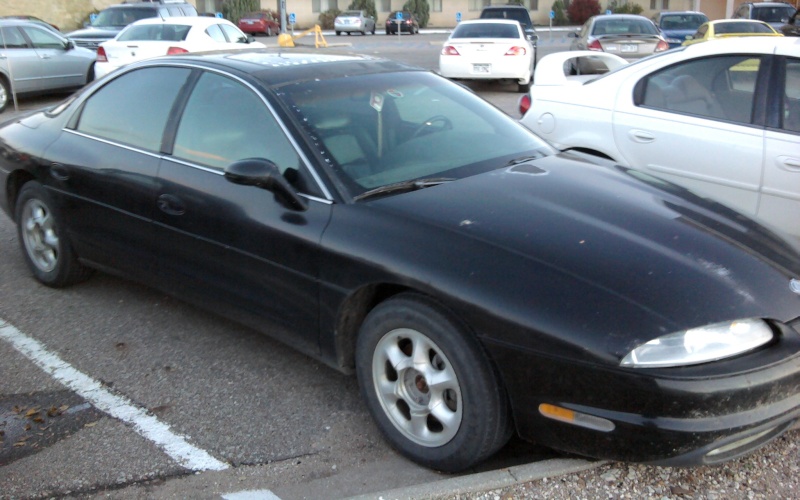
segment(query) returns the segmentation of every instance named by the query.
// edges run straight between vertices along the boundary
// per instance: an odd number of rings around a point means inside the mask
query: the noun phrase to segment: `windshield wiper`
[[[367,191],[354,197],[354,200],[357,201],[381,195],[414,191],[456,180],[452,178],[425,178],[423,179],[409,180],[387,185]]]

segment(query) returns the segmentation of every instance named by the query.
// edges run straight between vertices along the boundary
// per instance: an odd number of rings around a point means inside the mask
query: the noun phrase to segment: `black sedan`
[[[57,107],[22,117],[0,128],[0,205],[17,224],[22,253],[35,279],[57,288],[83,280],[95,269],[138,280],[273,335],[343,372],[356,372],[366,404],[391,444],[415,461],[446,472],[468,468],[498,450],[514,432],[540,444],[589,456],[669,464],[712,464],[745,454],[781,434],[800,417],[800,258],[794,246],[744,216],[654,177],[578,153],[560,154],[515,121],[464,88],[434,74],[390,61],[356,56],[263,51],[170,56],[133,64],[91,85]]]
[[[406,11],[396,11],[391,12],[385,23],[385,35],[398,34],[398,25],[400,34],[404,32],[411,34],[411,35],[419,33],[420,26],[416,16],[410,12]]]

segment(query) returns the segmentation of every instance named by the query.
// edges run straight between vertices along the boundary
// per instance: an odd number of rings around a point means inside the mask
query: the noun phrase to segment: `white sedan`
[[[629,64],[610,54],[588,51],[555,53],[538,62],[532,91],[520,99],[521,123],[562,149],[580,150],[609,158],[621,165],[635,167],[721,201],[794,236],[800,236],[800,38],[751,37],[746,39],[724,39],[683,47]],[[565,69],[573,66],[575,57],[582,57],[596,67],[611,70],[603,75],[566,76]]]
[[[442,76],[455,79],[500,80],[516,80],[520,92],[528,92],[532,78],[535,60],[535,50],[519,23],[513,20],[484,19],[460,22],[442,48],[439,60],[439,71]]]
[[[99,78],[120,67],[135,61],[169,54],[241,48],[265,48],[264,44],[254,41],[240,30],[232,23],[224,19],[212,17],[169,17],[165,19],[159,18],[149,18],[134,22],[121,31],[114,39],[102,43],[98,49],[94,75]]]

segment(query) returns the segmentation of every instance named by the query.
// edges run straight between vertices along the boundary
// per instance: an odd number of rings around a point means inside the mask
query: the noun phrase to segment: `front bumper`
[[[576,363],[503,345],[486,344],[501,371],[509,393],[518,432],[523,438],[551,448],[596,458],[677,466],[716,464],[750,453],[780,435],[800,418],[800,335],[784,325],[782,334],[776,343],[760,350],[727,360],[680,368],[639,370]],[[594,428],[546,417],[540,409],[542,405],[550,405],[604,424]]]

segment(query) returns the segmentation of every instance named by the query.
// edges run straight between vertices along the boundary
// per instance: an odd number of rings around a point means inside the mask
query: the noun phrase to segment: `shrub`
[[[582,25],[592,16],[600,14],[601,10],[600,4],[598,0],[573,0],[569,3],[568,10],[568,16],[571,22],[578,25]]]
[[[260,10],[260,0],[224,0],[222,7],[222,13],[224,18],[234,23],[238,22],[240,18],[250,12],[255,12]]]
[[[403,7],[403,10],[408,11],[414,14],[418,21],[420,28],[423,28],[427,26],[430,16],[430,7],[427,0],[407,0]]]
[[[377,20],[377,13],[374,0],[354,0],[349,4],[348,10],[361,10],[365,11],[367,15]]]
[[[565,9],[564,0],[556,0],[551,7],[554,13],[553,25],[562,26],[570,24],[570,22]]]
[[[319,24],[322,29],[334,29],[334,21],[337,16],[343,12],[338,9],[329,9],[328,11],[322,12],[319,16]]]
[[[625,0],[611,0],[608,5],[608,9],[612,11],[612,13],[623,14],[640,14],[643,12],[643,8],[641,5],[634,3],[630,3]]]

